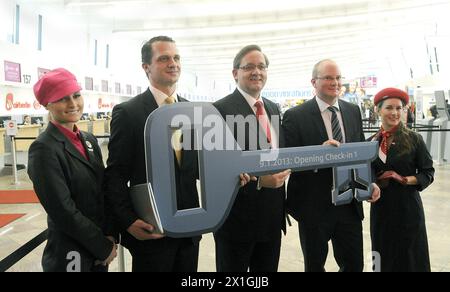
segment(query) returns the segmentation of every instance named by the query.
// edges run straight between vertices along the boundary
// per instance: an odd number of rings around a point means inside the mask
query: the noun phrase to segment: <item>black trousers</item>
[[[164,238],[152,245],[152,247],[145,249],[141,248],[134,250],[130,249],[130,253],[132,254],[132,272],[197,272],[198,268],[199,247],[199,243],[194,241],[190,238],[177,239],[171,238]]]
[[[256,242],[234,242],[215,235],[216,265],[217,272],[277,272],[278,268],[281,244],[281,230],[280,233],[280,237],[272,241]]]
[[[335,260],[340,268],[340,272],[362,272],[364,267],[363,248],[362,223],[353,206],[348,204],[345,206],[333,207],[332,211],[325,216],[321,221],[308,224],[300,221],[298,225],[299,227],[300,241],[304,257],[305,272],[325,272],[325,265],[328,253],[328,243],[331,239],[333,248]]]

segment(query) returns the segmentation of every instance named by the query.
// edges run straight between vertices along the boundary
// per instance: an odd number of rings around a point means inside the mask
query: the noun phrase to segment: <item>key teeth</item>
[[[334,194],[333,199],[333,204],[336,206],[340,206],[350,204],[353,199],[353,192],[352,190],[348,190],[343,193],[339,195],[339,191],[337,191],[337,194]]]

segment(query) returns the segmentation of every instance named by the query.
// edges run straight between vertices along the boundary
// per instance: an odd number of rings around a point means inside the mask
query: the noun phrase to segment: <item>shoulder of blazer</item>
[[[359,107],[356,105],[340,99],[339,102],[339,106],[345,110],[357,112],[360,112]]]
[[[315,99],[316,98],[313,98],[300,105],[297,106],[286,111],[286,114],[295,116],[298,118],[304,117],[304,114],[307,113],[312,113],[318,110],[318,105]]]
[[[146,89],[148,90],[134,97],[129,100],[118,105],[115,107],[121,108],[127,111],[132,111],[136,109],[137,108],[142,108],[142,104],[146,104],[150,106],[154,106],[157,107],[156,101],[154,101],[153,95],[149,89]]]
[[[179,103],[180,102],[190,102],[190,101],[180,96],[178,96]]]
[[[275,103],[268,99],[263,97],[264,105],[265,103],[266,107],[270,109],[272,115],[280,115],[280,111],[279,108],[276,103]]]
[[[222,108],[227,106],[228,105],[233,102],[236,103],[239,97],[240,98],[242,96],[237,89],[235,92],[213,103],[214,106],[218,108]]]

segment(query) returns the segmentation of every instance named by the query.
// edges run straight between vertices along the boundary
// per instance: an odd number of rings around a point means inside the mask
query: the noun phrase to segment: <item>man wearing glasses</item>
[[[278,269],[281,241],[281,231],[285,229],[285,193],[284,184],[291,171],[287,170],[281,173],[257,178],[253,177],[251,182],[240,189],[229,215],[222,227],[214,234],[216,246],[216,266],[218,272],[274,272]],[[218,101],[214,104],[224,118],[234,118],[234,122],[228,123],[239,145],[244,151],[275,148],[282,144],[281,133],[273,123],[280,124],[280,113],[276,104],[262,97],[261,93],[267,80],[267,70],[269,63],[267,56],[263,54],[258,46],[252,45],[244,48],[236,55],[233,66],[233,76],[237,83],[237,88],[234,93]],[[245,141],[240,141],[238,132],[245,129]],[[253,119],[254,123],[240,123],[238,116],[248,121]]]
[[[363,272],[363,246],[362,227],[363,211],[362,204],[354,200],[351,204],[337,207],[332,204],[331,193],[333,186],[332,168],[323,170],[299,172],[291,175],[288,187],[287,207],[288,213],[298,220],[300,240],[304,257],[305,271],[310,272],[324,272],[328,251],[328,241],[332,241],[335,259],[342,272]],[[286,139],[286,147],[294,147],[318,145],[331,145],[337,147],[343,143],[361,142],[365,141],[360,110],[357,106],[339,99],[339,95],[342,85],[342,76],[338,66],[333,60],[324,60],[315,65],[311,81],[316,93],[316,97],[305,103],[286,112],[283,119],[283,127]],[[380,194],[379,189],[375,184],[371,202],[378,200]]]

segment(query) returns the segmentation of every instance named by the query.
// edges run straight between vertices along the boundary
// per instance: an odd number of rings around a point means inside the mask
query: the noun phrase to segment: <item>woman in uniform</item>
[[[34,91],[37,101],[49,111],[50,121],[47,128],[30,147],[28,173],[34,185],[35,191],[48,215],[48,240],[44,251],[42,263],[45,272],[96,272],[107,271],[107,266],[116,256],[116,246],[111,227],[107,222],[102,187],[104,167],[101,152],[96,139],[92,134],[79,131],[76,125],[83,113],[84,102],[80,93],[81,89],[74,75],[65,69],[56,69],[46,74],[34,87]]]
[[[382,129],[371,139],[380,143],[379,158],[372,164],[378,177],[377,182],[383,192],[378,203],[371,206],[371,228],[372,250],[379,253],[381,261],[379,268],[384,272],[420,272],[430,271],[430,263],[425,218],[420,192],[426,189],[434,180],[434,171],[432,158],[421,136],[405,127],[401,121],[409,101],[409,97],[407,93],[401,90],[393,88],[388,88],[379,92],[375,97],[375,104],[382,123]]]

